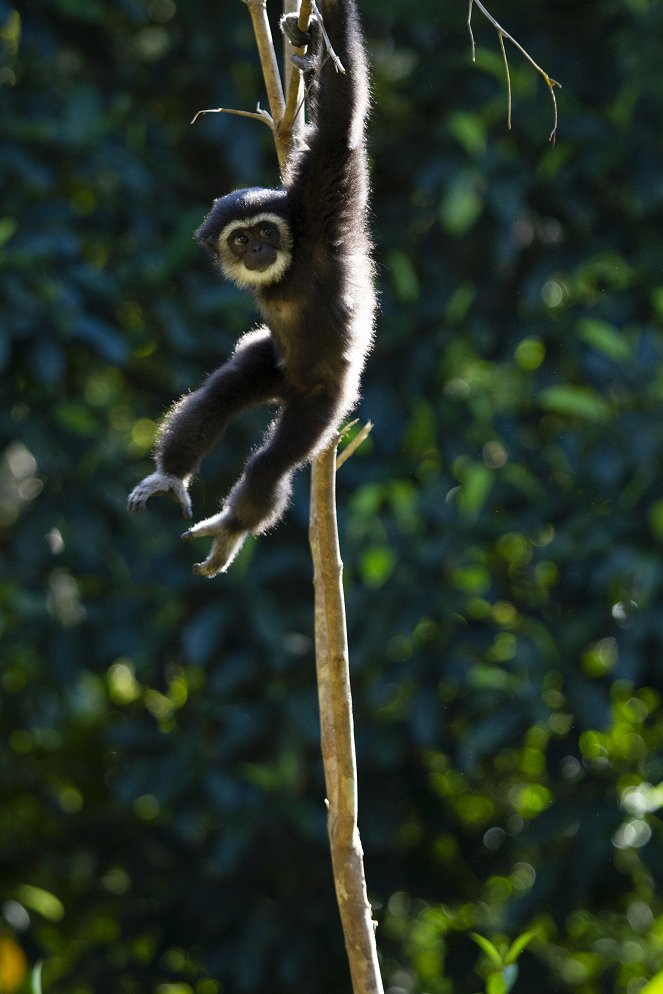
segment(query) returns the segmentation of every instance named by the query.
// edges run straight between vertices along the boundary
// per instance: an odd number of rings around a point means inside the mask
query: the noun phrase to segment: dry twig
[[[553,105],[553,127],[548,139],[554,143],[558,124],[558,114],[557,103],[554,91],[555,86],[561,88],[561,84],[546,73],[534,60],[519,42],[502,27],[479,0],[470,0],[469,5],[467,24],[471,42],[472,54],[472,60],[476,61],[476,46],[471,24],[473,9],[475,5],[497,31],[505,67],[508,97],[508,127],[511,128],[511,83],[508,62],[504,42],[504,38],[511,42],[542,77],[546,84],[550,93]]]

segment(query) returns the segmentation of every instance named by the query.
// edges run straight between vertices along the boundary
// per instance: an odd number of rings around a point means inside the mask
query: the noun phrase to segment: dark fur
[[[156,459],[158,473],[184,480],[185,487],[205,453],[220,439],[230,419],[245,409],[276,401],[281,408],[261,448],[251,457],[220,514],[187,533],[214,535],[216,543],[209,560],[197,570],[209,576],[226,568],[247,532],[259,534],[279,520],[287,503],[292,472],[324,446],[358,398],[360,374],[371,343],[375,305],[367,219],[368,180],[365,128],[369,99],[368,71],[355,0],[326,0],[322,16],[334,50],[343,63],[345,74],[337,72],[316,26],[312,24],[312,66],[305,74],[311,119],[300,144],[292,152],[285,171],[284,188],[276,190],[249,189],[234,192],[218,200],[196,234],[200,242],[215,252],[220,231],[236,218],[268,212],[284,219],[293,241],[291,264],[279,282],[253,289],[265,324],[241,338],[231,359],[209,376],[198,390],[183,397],[166,416],[157,440]],[[139,510],[150,494],[138,487],[129,504]]]

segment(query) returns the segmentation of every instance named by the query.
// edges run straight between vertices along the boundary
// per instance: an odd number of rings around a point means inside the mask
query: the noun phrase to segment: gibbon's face
[[[291,263],[292,240],[286,221],[274,214],[263,214],[253,217],[240,219],[225,226],[218,238],[218,254],[221,265],[226,275],[240,286],[259,287],[279,282]]]

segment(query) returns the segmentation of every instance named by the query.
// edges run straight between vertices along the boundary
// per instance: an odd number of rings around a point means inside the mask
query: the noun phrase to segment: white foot
[[[229,526],[227,513],[223,511],[195,525],[182,535],[183,539],[188,540],[198,537],[213,537],[214,541],[209,556],[202,562],[194,565],[193,573],[211,578],[220,573],[227,571],[240,549],[248,533],[247,531],[238,531]]]

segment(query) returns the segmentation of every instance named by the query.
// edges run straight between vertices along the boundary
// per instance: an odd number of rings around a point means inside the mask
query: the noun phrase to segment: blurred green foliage
[[[465,4],[362,0],[375,77],[371,143],[382,314],[360,414],[376,422],[372,436],[339,473],[339,498],[357,727],[362,833],[386,985],[392,994],[474,994],[483,985],[524,994],[635,994],[663,969],[661,810],[663,806],[663,482],[663,228],[663,80],[659,71],[663,8],[651,0],[526,5],[505,0],[493,12],[562,85],[558,141],[546,142],[553,121],[545,83],[512,51],[513,129],[508,132],[502,60],[494,33],[476,12],[477,63],[471,63]],[[0,679],[0,988],[6,994],[38,989],[42,961],[44,994],[323,994],[350,989],[327,854],[313,665],[311,570],[306,540],[307,476],[302,472],[287,523],[245,550],[230,575],[206,583],[190,574],[197,550],[181,546],[176,507],[158,501],[139,519],[125,513],[126,493],[148,468],[155,420],[167,405],[223,359],[255,316],[251,303],[218,279],[190,236],[214,196],[236,186],[277,181],[270,132],[252,122],[212,114],[188,126],[196,110],[221,104],[252,109],[264,96],[247,13],[242,3],[160,0],[50,0],[46,4],[0,2],[0,361],[7,400],[0,413],[1,638]],[[212,514],[266,420],[258,414],[237,422],[193,489],[197,516]],[[478,950],[472,932],[488,941],[500,963]]]

